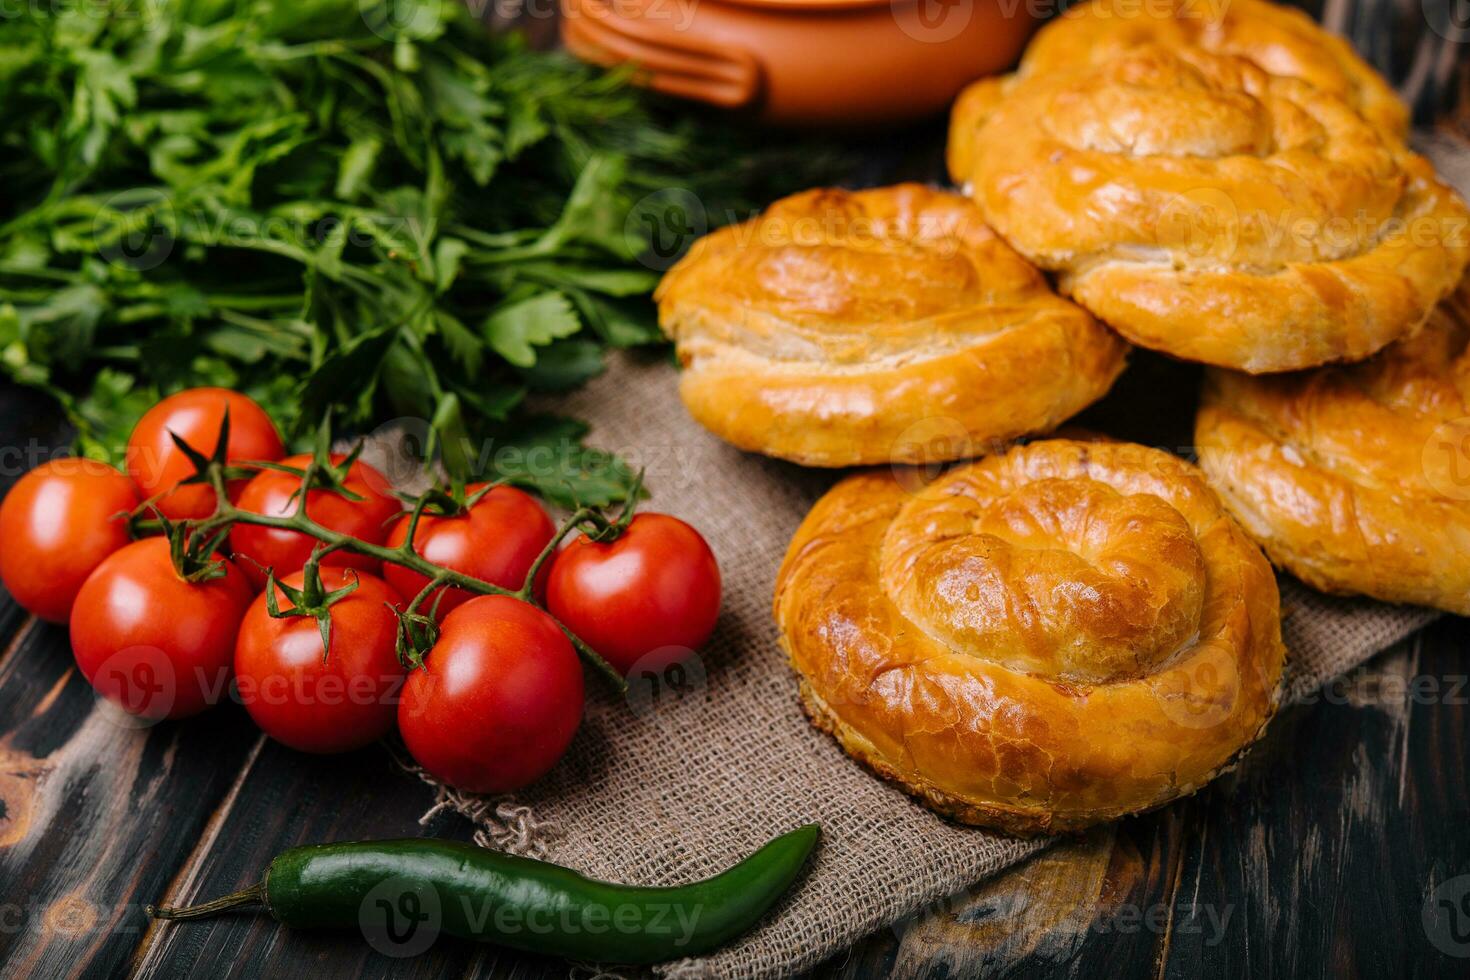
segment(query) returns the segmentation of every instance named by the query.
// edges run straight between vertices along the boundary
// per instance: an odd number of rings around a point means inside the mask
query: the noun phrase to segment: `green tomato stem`
[[[306,514],[306,493],[301,494],[294,512],[283,516],[264,515],[240,509],[229,500],[222,466],[211,461],[207,480],[215,490],[217,502],[214,514],[193,524],[193,532],[207,536],[227,526],[245,524],[299,532],[321,541],[331,550],[342,550],[373,558],[418,572],[430,580],[404,611],[411,613],[434,591],[443,586],[452,586],[480,595],[497,595],[519,599],[546,611],[535,595],[534,583],[541,569],[570,531],[591,513],[590,508],[580,508],[562,526],[533,562],[521,587],[515,590],[507,589],[468,574],[432,563],[417,552],[413,545],[416,530],[425,506],[425,498],[419,497],[410,513],[407,534],[402,545],[392,547],[376,544],[321,526]],[[626,679],[600,655],[553,616],[555,622],[581,657],[620,691],[626,691]],[[146,528],[149,522],[141,522],[139,526]]]

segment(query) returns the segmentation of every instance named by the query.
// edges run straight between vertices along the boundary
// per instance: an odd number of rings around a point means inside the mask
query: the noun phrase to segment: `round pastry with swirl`
[[[1252,378],[1225,371],[1209,372],[1195,431],[1202,469],[1230,509],[1275,562],[1317,589],[1435,607],[1470,616],[1470,398],[1470,288],[1468,284],[1440,306],[1420,332],[1363,363],[1277,377]]]
[[[1039,272],[987,228],[973,204],[962,196],[909,184],[861,191],[813,190],[781,200],[756,219],[708,234],[667,274],[656,292],[661,323],[683,364],[680,395],[697,422],[738,447],[815,466],[931,462],[976,456],[993,442],[1050,429],[1104,394],[1123,367],[1127,345],[1077,306],[1055,295]]]
[[[1318,89],[1341,98],[1385,134],[1400,141],[1408,135],[1409,111],[1388,83],[1358,56],[1346,39],[1325,30],[1300,9],[1264,0],[1092,0],[1073,6],[1038,32],[1027,48],[1016,75],[1045,74],[1089,63],[1101,63],[1138,46],[1155,44],[1167,47],[1194,46],[1211,52],[1245,58],[1271,74],[1304,80]],[[963,156],[969,152],[977,113],[983,112],[984,101],[977,86],[961,96],[954,109],[952,152],[959,154],[955,169],[967,170]]]
[[[1257,738],[1277,707],[1284,659],[1276,581],[1267,560],[1225,511],[1194,466],[1165,452],[1127,443],[1048,440],[957,467],[925,487],[906,486],[901,471],[870,472],[846,478],[817,503],[793,539],[778,577],[774,609],[782,644],[801,679],[802,699],[815,725],[834,734],[847,752],[932,807],[960,821],[1026,834],[1074,829],[1157,806],[1198,789]]]
[[[1456,195],[1437,180],[1430,164],[1368,121],[1339,96],[1298,79],[1271,75],[1251,61],[1185,44],[1144,44],[1087,60],[979,83],[965,95],[952,127],[951,163],[957,181],[968,183],[988,222],[1028,259],[1059,274],[1059,288],[1132,342],[1190,360],[1257,373],[1291,370],[1365,357],[1414,330],[1457,281],[1470,256],[1470,214]]]

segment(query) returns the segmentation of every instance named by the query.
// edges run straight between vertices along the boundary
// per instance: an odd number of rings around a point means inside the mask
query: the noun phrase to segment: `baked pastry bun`
[[[1276,563],[1318,590],[1435,607],[1470,616],[1470,350],[1470,287],[1465,287],[1439,308],[1421,331],[1364,363],[1271,378],[1253,378],[1222,371],[1209,372],[1196,427],[1200,464],[1224,502]]]
[[[801,679],[801,697],[815,725],[834,734],[847,752],[932,807],[958,820],[1027,835],[1082,827],[1156,806],[1199,789],[1259,736],[1278,704],[1284,657],[1276,579],[1260,549],[1245,536],[1193,465],[1161,451],[1127,443],[1050,440],[1027,445],[953,469],[928,486],[913,490],[893,468],[851,476],[820,500],[797,531],[779,574],[774,607],[782,644]]]
[[[981,83],[965,94],[953,125],[952,165],[958,182],[967,182],[989,223],[1028,259],[1059,274],[1059,289],[1134,343],[1186,359],[1260,374],[1363,358],[1416,329],[1457,281],[1470,255],[1470,216],[1461,200],[1437,179],[1429,163],[1364,119],[1342,98],[1295,78],[1271,75],[1248,60],[1187,45],[1126,47],[1110,57]]]
[[[814,466],[943,461],[979,455],[997,441],[1049,430],[1104,394],[1123,368],[1127,345],[1078,307],[1054,294],[1041,274],[987,228],[973,204],[962,196],[909,184],[863,191],[813,190],[782,199],[756,219],[708,234],[665,276],[656,293],[660,320],[682,363],[681,397],[696,421],[735,446]]]
[[[1041,29],[1026,48],[1018,75],[1043,74],[1108,60],[1132,48],[1152,44],[1168,47],[1195,46],[1215,53],[1243,57],[1273,75],[1299,79],[1340,98],[1384,133],[1402,142],[1408,134],[1410,111],[1383,77],[1361,59],[1345,39],[1322,28],[1301,9],[1260,0],[1093,0],[1072,7]],[[972,110],[963,94],[955,110],[954,149],[963,154],[969,151],[965,130],[973,130]]]

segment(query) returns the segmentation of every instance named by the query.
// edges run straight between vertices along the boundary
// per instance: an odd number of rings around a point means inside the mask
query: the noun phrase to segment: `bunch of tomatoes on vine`
[[[126,474],[97,461],[67,457],[50,460],[22,476],[0,505],[0,579],[22,607],[41,618],[68,625],[79,673],[108,701],[144,721],[184,718],[235,697],[266,734],[302,752],[333,753],[358,749],[398,729],[410,754],[430,774],[468,792],[506,792],[526,785],[548,771],[566,750],[583,716],[585,663],[618,686],[634,667],[663,666],[705,643],[720,607],[720,574],[713,553],[698,531],[672,516],[635,510],[638,491],[617,515],[580,507],[558,525],[532,495],[500,483],[437,486],[413,498],[396,494],[383,474],[351,453],[334,453],[325,422],[312,453],[288,456],[272,418],[248,396],[222,388],[198,388],[165,397],[142,416],[127,442]]]

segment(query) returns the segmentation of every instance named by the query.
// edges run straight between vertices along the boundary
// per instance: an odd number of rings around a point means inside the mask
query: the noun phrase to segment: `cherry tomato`
[[[605,544],[582,537],[573,540],[554,559],[547,583],[547,609],[573,633],[626,675],[641,658],[661,648],[698,649],[711,635],[720,609],[721,579],[716,559],[703,537],[689,525],[673,517],[655,513],[639,513],[619,537]]]
[[[416,530],[414,542],[419,553],[431,562],[473,576],[503,588],[519,589],[537,556],[557,532],[547,513],[532,497],[510,486],[496,486],[462,515],[450,517],[422,515]],[[385,578],[409,601],[429,582],[425,575],[391,563],[384,570]],[[474,594],[450,586],[438,603],[441,617],[470,598]],[[406,515],[393,528],[386,543],[397,548],[406,539],[409,519]],[[437,593],[420,606],[426,612],[433,608]],[[470,486],[469,494],[480,487]]]
[[[278,461],[285,451],[274,424],[259,404],[243,394],[220,388],[199,388],[182,391],[161,400],[144,414],[131,433],[126,452],[127,470],[146,499],[164,493],[154,504],[161,513],[172,519],[203,518],[215,510],[214,489],[204,484],[192,484],[178,488],[178,482],[195,474],[195,466],[173,441],[169,433],[177,435],[206,457],[214,452],[227,405],[230,417],[230,431],[226,455],[229,460],[253,460]],[[228,486],[232,500],[237,499],[247,480],[232,480]]]
[[[151,719],[188,717],[227,697],[237,629],[255,594],[237,567],[222,558],[225,576],[195,583],[180,578],[171,564],[168,539],[156,537],[131,543],[104,560],[82,586],[70,615],[71,646],[80,670],[95,689],[128,712]]]
[[[22,607],[45,620],[61,623],[67,620],[76,596],[86,578],[106,557],[129,543],[126,521],[118,515],[131,511],[141,501],[136,487],[128,477],[103,463],[79,458],[51,459],[26,473],[0,503],[0,579]]]
[[[563,754],[579,725],[583,708],[583,674],[572,644],[548,615],[527,603],[505,596],[483,596],[469,599],[444,618],[439,639],[425,657],[425,668],[410,671],[397,713],[400,732],[413,758],[434,776],[467,792],[507,792],[525,786],[547,772]]]
[[[396,617],[388,606],[402,606],[403,600],[385,581],[367,573],[323,566],[320,571],[323,587],[331,592],[357,582],[357,589],[330,605],[331,648],[325,658],[317,619],[310,616],[270,617],[264,593],[249,608],[240,627],[234,662],[240,700],[265,734],[291,747],[305,752],[336,753],[366,746],[390,731],[396,719],[398,695],[405,673],[395,654]],[[304,579],[300,571],[283,578],[285,585],[300,589]],[[291,609],[291,603],[277,587],[278,609]]]
[[[390,519],[402,510],[400,503],[388,493],[388,482],[381,472],[367,464],[354,461],[344,481],[344,488],[364,499],[355,502],[329,489],[315,489],[307,494],[307,515],[322,526],[374,544],[382,544],[387,537]],[[263,589],[266,578],[265,568],[274,568],[278,578],[302,569],[318,541],[300,532],[237,523],[230,531],[230,546],[240,567],[257,589]],[[295,512],[299,502],[300,477],[274,470],[263,470],[250,480],[236,501],[240,509],[270,516],[285,516]],[[352,567],[376,573],[381,563],[375,558],[336,550],[323,558],[321,567]],[[312,458],[307,454],[284,459],[283,464],[304,470]],[[339,464],[344,457],[335,454],[331,461]]]

